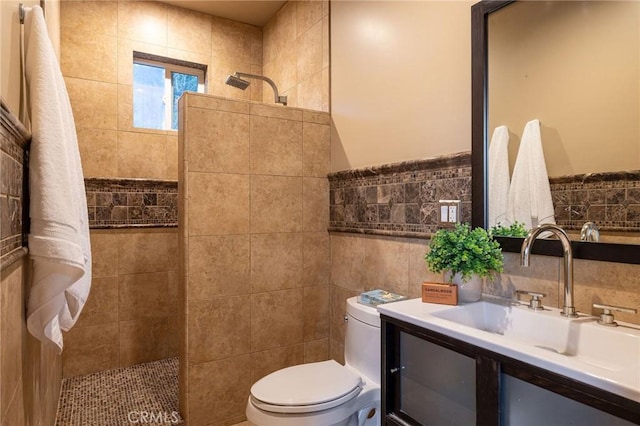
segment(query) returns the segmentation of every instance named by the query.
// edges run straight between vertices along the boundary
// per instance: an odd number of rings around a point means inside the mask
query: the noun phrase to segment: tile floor
[[[133,424],[158,425],[178,425],[183,423],[178,410],[178,357],[143,364],[81,376],[67,378],[63,380],[56,422],[56,426],[129,426]]]

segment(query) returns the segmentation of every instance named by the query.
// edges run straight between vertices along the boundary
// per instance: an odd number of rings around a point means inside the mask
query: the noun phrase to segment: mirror
[[[573,2],[525,1],[483,1],[472,6],[472,224],[487,228],[487,156],[489,139],[496,125],[507,125],[510,131],[510,157],[515,159],[524,123],[533,119],[539,120],[557,223],[578,236],[581,226],[590,219],[601,227],[602,243],[574,241],[574,257],[628,263],[640,263],[640,242],[640,213],[636,218],[635,191],[627,190],[640,180],[640,93],[639,85],[640,39],[639,33],[640,7],[637,2],[579,1]],[[560,255],[559,243],[553,241],[541,241],[540,254]],[[504,251],[520,251],[521,238],[499,238]],[[604,59],[594,53],[599,49],[611,57]],[[609,22],[615,19],[624,19],[624,24],[617,21],[612,30]],[[617,240],[608,240],[608,234],[617,234]],[[586,87],[577,85],[578,80],[586,80]],[[630,11],[620,11],[623,6],[636,8]],[[585,48],[577,48],[577,42],[584,42]],[[552,87],[552,95],[541,90]],[[625,73],[629,75],[629,82],[622,81]],[[629,41],[621,42],[619,37],[628,37]],[[565,52],[562,40],[568,40]],[[542,79],[546,76],[553,77],[552,81]],[[583,62],[576,65],[576,57]]]

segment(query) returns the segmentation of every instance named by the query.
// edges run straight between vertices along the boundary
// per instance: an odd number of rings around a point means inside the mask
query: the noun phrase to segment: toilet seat
[[[255,383],[251,389],[251,400],[254,406],[265,411],[280,413],[306,413],[329,409],[345,403],[358,395],[361,391],[364,385],[362,378],[356,373],[332,360],[327,361],[298,365],[277,371],[266,376]]]

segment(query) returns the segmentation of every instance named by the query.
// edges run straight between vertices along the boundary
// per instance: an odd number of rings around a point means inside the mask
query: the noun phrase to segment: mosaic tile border
[[[330,185],[330,232],[352,232],[393,236],[425,238],[438,230],[438,201],[442,199],[457,199],[462,201],[462,221],[471,222],[471,155],[469,151],[431,159],[417,160],[332,173],[328,176]]]
[[[138,179],[86,178],[85,186],[89,216],[89,227],[93,229],[116,228],[166,227],[178,227],[178,181],[173,181]]]
[[[23,230],[25,219],[23,215],[27,208],[23,209],[24,203],[25,181],[28,150],[28,145],[31,138],[30,134],[4,102],[0,98],[0,269],[3,270],[25,255],[27,242]]]
[[[640,171],[625,171],[619,172],[584,174],[549,178],[555,212],[556,222],[566,229],[579,231],[586,221],[595,222],[602,231],[640,232]]]

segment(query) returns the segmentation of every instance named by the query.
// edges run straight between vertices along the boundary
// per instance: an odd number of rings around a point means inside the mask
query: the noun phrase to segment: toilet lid
[[[361,377],[333,360],[299,365],[277,371],[266,376],[255,383],[251,389],[252,400],[255,406],[266,411],[289,413],[297,413],[323,410],[337,406],[351,399],[360,393],[363,383]]]

